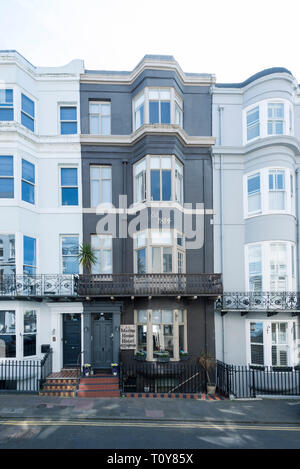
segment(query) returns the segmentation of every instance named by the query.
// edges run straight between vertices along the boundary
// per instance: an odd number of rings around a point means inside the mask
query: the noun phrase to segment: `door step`
[[[120,391],[119,378],[107,373],[103,374],[98,374],[97,374],[80,378],[79,387],[77,393],[77,397],[92,397],[96,398],[115,397],[120,397]]]
[[[60,378],[48,378],[45,382],[39,392],[39,396],[48,396],[69,397],[75,397],[78,381],[77,379]]]

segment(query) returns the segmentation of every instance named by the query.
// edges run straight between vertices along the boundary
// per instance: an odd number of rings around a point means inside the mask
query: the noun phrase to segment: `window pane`
[[[22,160],[22,178],[27,180],[28,182],[35,183],[35,165],[23,159]]]
[[[161,123],[164,124],[169,124],[170,122],[170,102],[161,102]]]
[[[161,165],[162,169],[171,169],[172,161],[171,157],[162,157],[161,160]]]
[[[172,234],[170,230],[152,230],[151,233],[152,244],[172,244]]]
[[[110,116],[102,116],[101,119],[101,134],[104,135],[110,135]]]
[[[99,116],[90,116],[90,133],[93,134],[99,134]]]
[[[92,274],[100,274],[101,272],[101,264],[100,251],[95,249],[94,254],[96,258],[95,264],[92,265]],[[93,237],[92,238],[93,240]]]
[[[78,189],[76,188],[62,188],[62,205],[78,205]]]
[[[1,331],[0,333],[0,358],[15,358],[16,356],[16,336],[14,335],[1,335]]]
[[[261,191],[260,190],[260,175],[258,174],[255,175],[250,177],[248,177],[248,194],[249,194]]]
[[[73,134],[77,134],[77,122],[61,122],[61,134],[64,135]]]
[[[35,203],[34,190],[34,186],[24,181],[22,181],[22,200],[27,202],[33,204]]]
[[[153,310],[152,313],[152,323],[155,324],[161,324],[162,322],[162,314],[160,310]]]
[[[62,273],[65,274],[77,274],[79,273],[79,269],[78,260],[77,256],[64,256],[62,260]]]
[[[111,203],[111,180],[103,180],[102,183],[102,203]]]
[[[172,248],[163,248],[163,272],[166,273],[172,273]]]
[[[1,311],[0,312],[0,334],[14,334],[15,332],[15,311],[7,311],[3,310]]]
[[[184,342],[184,325],[179,325],[179,351],[185,351]]]
[[[26,115],[22,112],[21,113],[21,121],[22,125],[23,125],[27,128],[33,132],[34,132],[34,120]]]
[[[98,114],[99,112],[99,104],[95,103],[89,103],[89,112],[92,114]]]
[[[14,198],[14,179],[12,178],[7,179],[5,178],[0,178],[0,198]]]
[[[248,126],[258,121],[259,119],[259,107],[257,107],[253,109],[252,110],[247,112],[247,126]]]
[[[146,325],[147,321],[147,310],[139,310],[138,313],[138,323],[143,323],[141,324],[145,323]]]
[[[154,101],[150,101],[149,104],[149,118],[150,124],[160,123],[159,122],[159,102]]]
[[[13,108],[9,108],[3,109],[0,108],[0,121],[13,121],[14,119],[14,112]]]
[[[135,116],[135,128],[137,129],[144,124],[144,105],[143,105],[136,111]]]
[[[92,180],[91,183],[91,207],[95,207],[99,205],[100,203],[100,181],[98,180]]]
[[[103,274],[112,273],[112,251],[110,250],[104,250],[102,254],[103,254],[103,259],[102,272]]]
[[[77,108],[75,107],[61,107],[60,110],[60,120],[62,120],[71,121],[69,120],[76,121],[77,119]]]
[[[260,210],[261,208],[261,198],[260,193],[256,193],[258,194],[253,194],[248,196],[248,212],[255,212]]]
[[[24,334],[23,339],[23,354],[25,356],[23,357],[36,355],[36,334]]]
[[[269,194],[269,209],[272,210],[285,210],[285,192],[283,191],[270,191]]]
[[[163,345],[165,350],[169,352],[170,359],[171,357],[172,359],[174,355],[173,351],[174,347],[173,340],[173,326],[171,325],[165,325],[163,326],[163,330],[164,338],[163,336],[164,345]]]
[[[138,339],[137,343],[138,351],[142,351],[146,352],[147,350],[147,325],[138,325],[137,331]]]
[[[102,178],[105,179],[111,179],[111,168],[107,167],[103,167],[101,168],[102,174]]]
[[[36,312],[34,311],[26,311],[24,314],[24,333],[34,333],[37,331],[36,322]]]
[[[150,160],[150,169],[160,169],[160,157],[151,157]]]
[[[151,174],[150,172],[151,178],[151,199],[155,201],[159,201],[160,199],[160,171],[156,170],[151,170]]]
[[[27,114],[32,117],[34,117],[34,102],[26,96],[23,94],[21,94],[22,104],[22,110]]]
[[[77,169],[75,168],[61,168],[61,185],[64,186],[77,186]]]
[[[90,168],[91,178],[100,179],[100,167],[91,166]]]
[[[79,241],[78,237],[72,236],[67,236],[62,238],[62,253],[64,256],[77,255],[79,251]]]
[[[157,247],[157,248],[152,247],[152,272],[155,273],[160,273],[161,271],[161,248]]]
[[[166,324],[173,324],[173,310],[164,310],[163,313],[163,323]]]
[[[263,345],[261,345],[251,344],[251,363],[254,364],[260,365],[264,365],[264,352]]]
[[[3,176],[13,176],[13,156],[2,156],[1,154],[0,159],[0,177]]]
[[[250,140],[259,136],[260,135],[259,130],[259,124],[257,124],[247,129],[247,140]]]
[[[145,249],[141,249],[136,252],[137,262],[137,269],[136,269],[138,274],[145,274],[146,272],[146,251]]]
[[[0,92],[0,105],[12,105],[13,103],[13,90],[11,89],[1,89]]]
[[[162,200],[167,201],[171,200],[171,171],[167,170],[163,170],[162,173]]]
[[[24,236],[24,265],[31,266],[36,266],[36,240],[33,238],[29,238],[31,237]]]
[[[159,90],[155,89],[150,89],[149,92],[149,99],[151,99],[158,100],[159,98]]]

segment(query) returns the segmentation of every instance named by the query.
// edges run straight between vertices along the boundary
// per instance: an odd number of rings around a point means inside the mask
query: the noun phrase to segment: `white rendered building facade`
[[[47,68],[35,67],[15,51],[0,51],[0,287],[0,359],[20,360],[38,359],[43,356],[42,345],[50,345],[53,350],[53,371],[60,370],[63,365],[62,342],[63,314],[82,313],[81,303],[63,302],[63,295],[72,296],[71,274],[80,273],[77,256],[82,234],[80,140],[79,77],[83,70],[83,61],[75,60],[63,67]]]

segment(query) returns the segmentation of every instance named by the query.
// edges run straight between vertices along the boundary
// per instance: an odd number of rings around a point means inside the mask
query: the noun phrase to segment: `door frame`
[[[94,319],[95,315],[99,314],[102,315],[106,314],[110,314],[110,319],[104,319],[103,321],[99,320],[98,321],[104,324],[108,324],[108,322],[111,326],[111,332],[113,335],[111,338],[110,336],[111,344],[111,357],[110,362],[112,363],[113,362],[114,350],[114,344],[113,322],[113,315],[110,313],[99,312],[101,313],[92,313],[91,316],[91,332],[93,339],[91,343],[91,361],[92,367],[96,368],[97,369],[105,369],[110,368],[110,364],[106,366],[96,366],[94,357],[95,353],[94,345],[95,343],[95,324],[96,320]]]
[[[70,366],[65,364],[64,354],[65,356],[64,350],[65,346],[64,341],[65,340],[64,335],[64,323],[65,325],[64,316],[66,315],[70,315],[75,314],[80,316],[80,327],[79,331],[80,335],[80,345],[79,347],[81,355],[81,364],[82,366],[82,361],[83,341],[83,316],[81,312],[80,313],[76,312],[72,312],[68,311],[70,312],[63,312],[61,316],[62,326],[62,336],[61,334],[62,339],[61,362],[62,368],[72,368],[71,364]],[[75,367],[77,366],[77,362],[74,366]]]

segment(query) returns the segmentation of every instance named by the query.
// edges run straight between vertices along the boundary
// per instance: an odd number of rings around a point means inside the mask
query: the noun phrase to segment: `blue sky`
[[[300,82],[299,37],[300,0],[253,0],[247,2],[240,0],[150,0],[0,0],[1,9],[0,22],[0,49],[16,49],[36,66],[56,66],[63,65],[76,58],[84,59],[86,68],[120,70],[132,70],[145,54],[166,54],[174,56],[185,72],[215,73],[219,82],[241,81],[260,70],[274,66],[282,66],[289,69]]]

